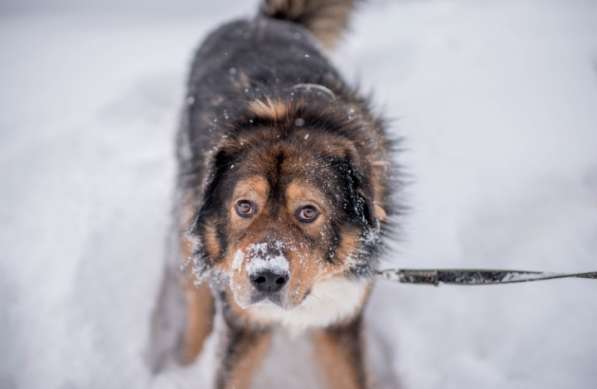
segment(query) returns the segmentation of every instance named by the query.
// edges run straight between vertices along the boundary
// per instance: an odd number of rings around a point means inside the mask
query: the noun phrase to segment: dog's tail
[[[283,20],[299,24],[306,28],[321,42],[323,46],[329,49],[335,46],[342,34],[348,27],[351,12],[357,3],[363,0],[262,0],[261,11],[262,14],[275,19]]]

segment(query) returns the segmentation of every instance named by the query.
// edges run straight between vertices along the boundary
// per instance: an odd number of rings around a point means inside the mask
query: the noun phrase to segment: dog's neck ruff
[[[353,317],[359,312],[365,302],[370,284],[369,280],[351,280],[340,276],[316,283],[311,292],[299,306],[287,310],[269,302],[263,302],[247,307],[247,311],[251,317],[260,322],[267,324],[280,324],[294,334],[302,332],[310,328],[322,328]]]

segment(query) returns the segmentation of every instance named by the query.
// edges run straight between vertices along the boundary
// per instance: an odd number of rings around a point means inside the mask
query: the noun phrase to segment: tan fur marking
[[[186,326],[183,338],[181,353],[181,362],[186,365],[193,362],[202,349],[206,339],[213,329],[214,301],[210,288],[206,283],[196,286],[192,283],[188,283],[185,289],[185,295],[187,307],[187,319]]]
[[[233,356],[234,360],[228,371],[224,372],[225,380],[218,388],[227,389],[250,389],[255,370],[258,368],[269,348],[271,341],[271,335],[268,331],[264,333],[252,333],[244,334],[242,338],[237,341],[237,347],[239,352]]]
[[[289,203],[297,203],[303,201],[315,202],[317,206],[323,207],[327,202],[325,195],[318,189],[302,181],[293,180],[288,186],[286,190],[286,196]]]
[[[358,329],[333,329],[318,330],[313,332],[313,337],[315,356],[320,363],[320,367],[324,374],[328,389],[365,389],[367,386],[365,381],[364,372],[362,347]]]
[[[316,207],[320,213],[319,217],[314,222],[307,224],[303,224],[302,228],[310,234],[313,235],[319,234],[321,227],[329,216],[328,207],[328,201],[325,195],[317,188],[303,181],[294,180],[287,186],[286,193],[287,205],[288,207],[287,212],[293,217],[296,210],[300,207],[306,205],[312,205]]]
[[[213,328],[214,304],[214,300],[208,285],[205,283],[196,287],[194,277],[188,269],[186,276],[183,278],[181,287],[183,288],[186,302],[186,325],[180,352],[181,363],[186,364],[191,363],[202,350],[205,340],[211,332]],[[190,241],[183,236],[180,241],[181,243],[181,254],[183,258],[189,258],[192,254],[192,245]]]
[[[288,298],[290,307],[301,303],[318,278],[325,274],[328,267],[321,260],[316,253],[306,254],[306,250],[299,249],[294,252],[289,253],[290,270],[291,274],[288,285],[289,293]]]
[[[264,209],[269,190],[269,186],[265,178],[258,176],[253,176],[239,181],[235,186],[231,202],[228,206],[231,217],[231,227],[234,232],[244,228],[254,220]],[[242,199],[250,200],[255,202],[257,206],[257,214],[250,219],[242,218],[235,212],[235,205],[237,201]]]
[[[246,196],[253,194],[257,195],[264,200],[268,193],[269,187],[267,182],[264,177],[258,176],[254,176],[238,181],[235,187],[233,197],[234,199],[238,199],[239,197]]]
[[[369,161],[371,168],[371,177],[370,177],[373,189],[374,217],[383,222],[387,220],[387,214],[383,206],[383,199],[385,188],[386,177],[390,168],[390,162],[380,159],[370,160]]]
[[[352,142],[342,139],[338,139],[337,137],[330,135],[325,135],[321,137],[322,139],[322,145],[325,151],[335,156],[342,158],[349,156],[356,160],[357,164],[359,159],[359,155],[356,148]]]
[[[288,112],[289,108],[288,104],[279,100],[273,100],[269,98],[264,99],[266,100],[255,100],[249,103],[249,109],[256,115],[262,117],[269,118],[275,120],[281,120],[286,117]]]
[[[335,342],[322,335],[314,336],[314,340],[317,358],[320,361],[322,370],[324,370],[327,385],[326,388],[331,389],[361,389],[355,382],[353,368],[348,360],[347,356],[342,354],[340,350],[340,346]]]
[[[215,226],[210,224],[205,227],[204,241],[205,245],[205,249],[208,254],[211,258],[216,258],[219,254],[221,249],[220,244],[218,240]]]
[[[339,260],[348,265],[350,257],[355,251],[359,247],[360,241],[359,243],[360,236],[359,232],[355,230],[353,231],[348,231],[343,229],[340,234],[341,237],[339,246],[336,250],[336,257],[335,259]]]
[[[376,161],[371,161],[371,165],[374,167],[380,167],[384,169],[385,171],[389,170],[390,166],[390,163],[386,161],[378,160],[374,160]]]
[[[349,0],[339,1],[327,1],[283,0],[265,0],[263,7],[263,12],[270,15],[274,15],[279,12],[283,12],[289,20],[296,19],[300,20],[303,25],[314,34],[321,43],[327,49],[331,49],[335,46],[339,39],[343,30],[347,27],[354,1]]]
[[[386,221],[387,215],[386,211],[376,202],[374,202],[374,214],[375,218],[381,221]]]

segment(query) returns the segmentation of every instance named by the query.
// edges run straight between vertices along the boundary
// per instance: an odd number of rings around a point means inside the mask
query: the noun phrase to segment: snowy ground
[[[205,360],[185,371],[175,370],[153,379],[143,365],[142,354],[148,334],[148,319],[160,277],[174,172],[173,141],[186,66],[194,47],[209,29],[232,16],[251,14],[255,2],[219,1],[217,6],[199,6],[159,13],[157,8],[108,10],[61,7],[61,11],[36,10],[33,0],[17,11],[0,4],[0,183],[0,247],[0,388],[204,388],[210,366]],[[590,1],[512,0],[376,1],[357,15],[354,32],[334,57],[348,77],[375,91],[376,99],[395,120],[394,130],[406,137],[407,151],[398,157],[414,179],[406,195],[413,212],[402,222],[404,232],[392,255],[392,264],[407,267],[491,267],[577,271],[597,269],[597,3]],[[395,374],[405,388],[592,388],[597,380],[597,282],[564,281],[486,288],[426,287],[379,284],[368,310],[369,335],[379,371],[388,366],[382,379],[387,387]],[[259,381],[263,387],[303,388],[303,378],[297,380],[302,362],[276,364],[270,359]]]

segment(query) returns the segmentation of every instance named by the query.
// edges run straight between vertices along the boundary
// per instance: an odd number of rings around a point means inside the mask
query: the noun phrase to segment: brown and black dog
[[[391,149],[393,144],[385,132],[383,120],[370,111],[368,101],[347,85],[320,49],[333,47],[346,27],[355,0],[265,0],[255,19],[230,22],[211,33],[197,51],[191,69],[182,123],[176,144],[179,167],[176,207],[176,237],[153,322],[152,337],[168,338],[155,343],[152,351],[154,367],[160,367],[168,353],[176,353],[183,363],[191,363],[202,349],[203,343],[212,330],[214,315],[221,314],[226,327],[221,340],[221,362],[215,384],[217,388],[249,388],[252,374],[267,351],[272,329],[282,326],[296,332],[305,330],[314,340],[317,355],[330,388],[366,388],[368,380],[363,362],[362,313],[372,285],[373,275],[388,226],[388,217],[395,212],[389,201],[393,190]],[[184,273],[174,264],[187,263]]]

